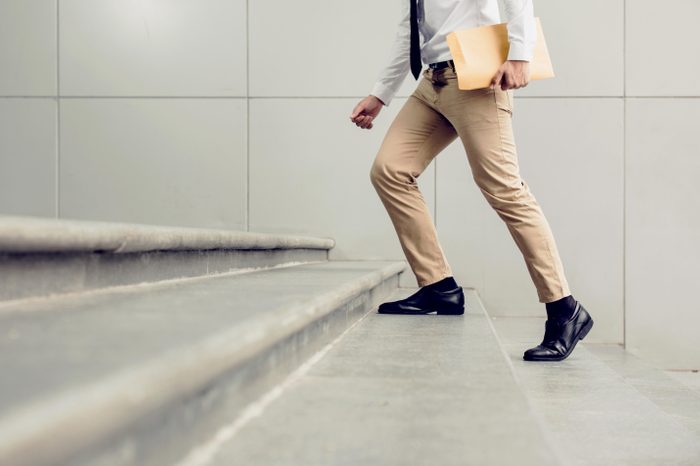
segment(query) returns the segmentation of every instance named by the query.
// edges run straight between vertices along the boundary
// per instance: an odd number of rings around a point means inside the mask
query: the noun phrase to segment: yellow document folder
[[[470,90],[488,87],[497,70],[507,59],[509,47],[507,23],[500,23],[456,31],[449,33],[446,38],[454,62],[458,80],[458,89]],[[555,77],[542,30],[540,19],[535,18],[537,36],[532,60],[529,65],[530,79],[534,80]]]

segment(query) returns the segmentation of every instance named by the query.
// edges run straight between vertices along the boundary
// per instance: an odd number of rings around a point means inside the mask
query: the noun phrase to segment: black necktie
[[[422,66],[420,54],[419,33],[417,19],[417,0],[408,0],[411,2],[410,11],[410,61],[411,71],[416,80],[418,79]]]

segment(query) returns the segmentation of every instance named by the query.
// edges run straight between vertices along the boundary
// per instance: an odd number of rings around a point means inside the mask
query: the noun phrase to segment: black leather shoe
[[[451,290],[443,291],[433,289],[428,286],[424,286],[410,296],[404,299],[396,301],[381,303],[378,309],[378,313],[391,314],[428,314],[435,311],[438,314],[459,315],[464,314],[465,300],[463,290],[461,286]]]
[[[559,361],[565,359],[572,352],[579,340],[581,340],[586,336],[593,326],[593,320],[583,306],[578,301],[573,315],[569,320],[562,322],[549,319],[545,323],[545,332],[543,340],[541,344],[524,352],[523,359],[530,361]]]

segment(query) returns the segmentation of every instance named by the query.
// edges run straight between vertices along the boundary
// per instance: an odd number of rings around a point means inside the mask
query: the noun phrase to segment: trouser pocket
[[[498,86],[495,90],[495,95],[497,107],[502,110],[512,115],[513,111],[513,91],[514,90],[510,89],[503,91]]]

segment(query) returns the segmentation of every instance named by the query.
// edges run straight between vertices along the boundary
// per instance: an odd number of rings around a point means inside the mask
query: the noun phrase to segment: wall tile
[[[700,15],[700,2],[692,0],[670,0],[662,2],[648,0],[627,1],[626,14],[626,91],[629,96],[696,96],[700,94],[700,81],[695,78],[700,70],[700,56],[697,44],[697,19]]]
[[[98,2],[91,0],[61,0],[60,7],[60,82],[62,95],[102,96],[246,96],[246,19],[245,0],[199,0],[195,2],[183,0],[107,0]]]
[[[623,75],[624,71],[623,50],[623,27],[624,21],[623,0],[589,0],[584,2],[573,0],[535,0],[534,8],[535,14],[540,20],[555,74],[555,78],[538,81],[531,81],[527,87],[517,91],[519,95],[528,96],[621,96],[623,92]],[[504,14],[501,21],[506,21]]]
[[[0,214],[11,215],[23,215],[52,217],[56,215],[56,102],[54,98],[34,99],[0,99]]]
[[[0,5],[0,96],[47,96],[56,95],[56,2],[44,0],[1,0]]]
[[[323,0],[303,0],[292,2],[281,2],[273,0],[256,0],[250,3],[250,91],[252,96],[364,96],[369,94],[382,69],[386,65],[395,36],[400,18],[400,0],[380,2],[370,0],[356,0],[352,2],[331,2]],[[409,95],[417,84],[412,76],[407,76],[399,93],[403,96]]]
[[[694,293],[698,284],[700,221],[700,144],[697,138],[697,123],[700,119],[700,102],[696,99],[630,99],[627,104],[626,213],[626,262],[627,338],[628,348],[665,368],[700,369],[700,349],[697,332],[700,316]]]
[[[60,192],[61,217],[182,226],[245,229],[246,189],[246,103],[244,99],[74,99],[63,99],[61,106],[61,161]]]

